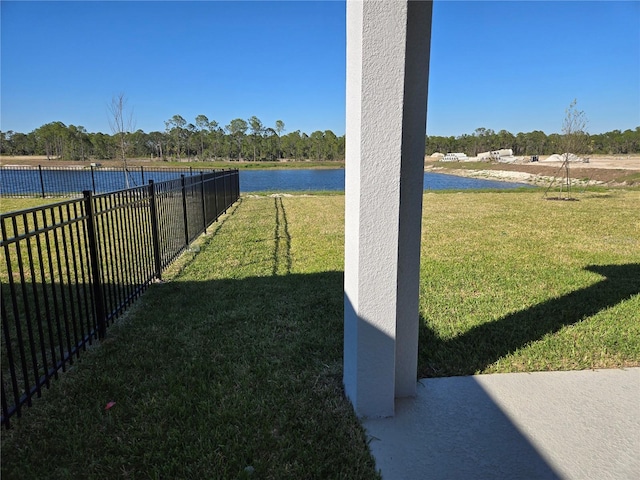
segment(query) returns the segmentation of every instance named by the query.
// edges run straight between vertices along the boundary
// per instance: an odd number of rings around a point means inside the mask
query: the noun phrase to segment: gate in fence
[[[40,396],[60,370],[64,371],[94,340],[104,337],[107,327],[133,303],[154,279],[161,279],[163,270],[239,198],[239,170],[224,170],[190,176],[158,183],[151,180],[148,185],[97,195],[86,189],[82,198],[0,215],[2,268],[0,272],[1,285],[2,345],[1,358],[2,390],[1,394],[2,424],[9,428],[11,416],[20,416],[24,405],[31,406],[33,396]]]

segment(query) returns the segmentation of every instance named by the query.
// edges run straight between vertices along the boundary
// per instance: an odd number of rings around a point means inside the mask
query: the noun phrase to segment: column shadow
[[[425,319],[421,318],[419,333],[419,377],[436,377],[462,375],[472,375],[481,371],[502,357],[568,325],[575,324],[623,301],[640,292],[640,264],[628,264],[624,265],[592,265],[585,268],[606,278],[590,286],[547,301],[508,315],[496,321],[480,325],[452,339],[442,340],[435,331],[428,327]]]
[[[384,478],[427,478],[435,480],[463,479],[486,480],[520,479],[525,480],[558,480],[563,478],[481,385],[474,376],[427,379],[419,382],[416,398],[396,399],[396,410],[394,418],[362,420],[370,440],[370,449]]]
[[[640,264],[622,265],[592,265],[585,269],[605,277],[597,283],[506,316],[496,321],[478,326],[450,340],[443,340],[421,319],[419,334],[419,376],[436,376],[448,378],[430,378],[419,381],[416,398],[396,399],[394,418],[364,419],[363,423],[370,439],[370,448],[383,475],[392,478],[419,478],[423,475],[435,479],[467,478],[482,479],[559,479],[563,477],[538,448],[521,430],[496,400],[484,388],[478,376],[472,376],[504,356],[568,325],[575,324],[640,293]]]

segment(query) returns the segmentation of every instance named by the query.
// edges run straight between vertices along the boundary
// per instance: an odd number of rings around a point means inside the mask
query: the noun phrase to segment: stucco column
[[[380,417],[394,415],[394,397],[415,395],[417,368],[419,268],[427,92],[432,3],[420,1],[367,1],[347,1],[347,49],[345,269],[344,382],[346,392],[359,416]]]

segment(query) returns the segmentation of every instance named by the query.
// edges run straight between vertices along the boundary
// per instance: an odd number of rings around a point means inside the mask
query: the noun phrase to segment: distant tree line
[[[296,160],[345,160],[345,137],[335,135],[331,130],[315,131],[309,135],[298,130],[285,134],[285,124],[279,119],[273,127],[265,126],[255,115],[246,120],[237,118],[224,127],[200,114],[191,123],[179,115],[175,115],[165,122],[165,130],[147,133],[139,129],[124,136],[127,158],[141,158],[196,161],[215,160],[276,161],[281,159]],[[118,159],[122,136],[102,133],[91,133],[81,126],[67,125],[59,121],[46,124],[27,134],[13,131],[0,132],[0,155],[45,155],[50,159],[81,160]],[[425,138],[426,154],[456,152],[463,152],[472,157],[482,152],[510,147],[516,156],[561,153],[563,135],[555,133],[548,135],[541,131],[513,134],[505,130],[497,131],[480,127],[472,133],[455,137],[429,136]],[[640,126],[633,129],[588,135],[588,154],[640,154]]]
[[[139,129],[125,134],[90,133],[82,126],[66,125],[59,121],[46,124],[27,134],[13,131],[0,132],[0,153],[7,155],[46,155],[48,159],[82,160],[93,159],[114,159],[119,157],[123,138],[127,158],[144,158],[168,160],[188,160],[193,161],[218,160],[275,161],[282,159],[297,160],[344,160],[345,145],[344,136],[338,137],[330,130],[316,131],[308,135],[298,130],[285,134],[285,123],[278,119],[273,127],[264,125],[255,115],[247,120],[237,118],[224,127],[202,115],[198,115],[192,124],[179,115],[175,115],[165,122],[165,130],[147,133]]]
[[[463,152],[470,156],[476,156],[480,153],[494,150],[511,148],[515,156],[530,155],[547,155],[556,153],[563,154],[563,135],[555,133],[548,135],[541,131],[534,131],[515,135],[503,129],[496,133],[491,129],[477,128],[472,135],[465,134],[457,137],[431,136],[426,136],[426,154],[430,155],[434,153]],[[636,127],[635,130],[614,130],[607,133],[588,135],[586,149],[587,153],[594,154],[607,154],[611,155],[640,153],[640,127]]]

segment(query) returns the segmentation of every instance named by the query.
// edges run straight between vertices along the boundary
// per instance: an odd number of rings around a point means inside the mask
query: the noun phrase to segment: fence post
[[[214,183],[213,181],[214,189],[214,206],[215,210],[214,219],[217,223],[219,215],[218,196],[218,187],[219,171],[214,171]]]
[[[155,275],[158,280],[161,280],[162,272],[162,266],[160,250],[159,232],[158,223],[157,209],[154,180],[149,180],[149,186],[150,208],[151,220],[152,234],[153,250],[155,270]]]
[[[43,178],[42,167],[41,165],[38,165],[40,182],[41,186],[42,198],[45,198],[45,190]]]
[[[183,173],[181,176],[181,185],[183,205],[184,230],[185,236],[185,247],[188,247],[189,243],[188,223],[187,204],[186,197],[185,176]]]
[[[89,168],[91,168],[92,189],[93,194],[95,195],[96,191],[95,184],[94,170],[94,166],[93,165]]]
[[[237,201],[240,196],[240,190],[239,175],[239,171],[237,168],[235,171],[235,190],[233,202]]]
[[[204,176],[204,172],[202,171],[200,172],[201,192],[202,203],[203,225],[203,231],[206,235],[207,226],[206,207],[205,197]]]
[[[224,181],[224,186],[225,194],[224,196],[225,200],[224,212],[226,215],[230,202],[231,195],[230,186],[230,175],[231,169],[229,169],[225,172]]]
[[[94,301],[94,308],[99,339],[103,339],[106,334],[106,317],[103,294],[98,250],[95,227],[95,217],[93,208],[92,193],[88,190],[83,191],[85,207],[89,249],[92,277],[92,285]]]
[[[141,174],[141,184],[144,184],[144,169],[142,165],[140,166]]]

